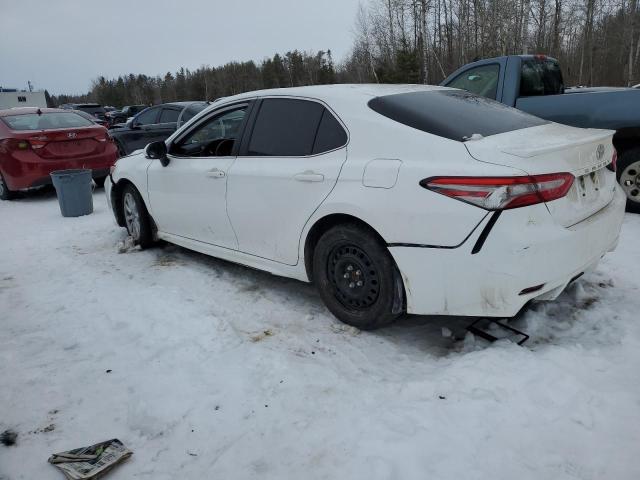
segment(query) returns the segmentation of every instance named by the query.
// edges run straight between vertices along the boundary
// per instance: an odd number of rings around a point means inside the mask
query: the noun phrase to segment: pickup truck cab
[[[562,72],[557,60],[543,55],[517,55],[485,59],[465,65],[457,70],[444,80],[441,85],[466,90],[495,100],[548,120],[577,127],[615,130],[613,142],[618,154],[617,169],[618,179],[627,196],[627,210],[640,212],[640,89],[607,87],[581,88],[565,88]]]

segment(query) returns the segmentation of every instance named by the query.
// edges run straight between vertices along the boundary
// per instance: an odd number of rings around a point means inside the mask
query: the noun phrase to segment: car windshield
[[[36,130],[57,129],[85,127],[94,125],[94,123],[73,112],[51,112],[49,113],[43,113],[39,115],[37,113],[17,115],[11,115],[0,117],[12,130],[23,131]]]
[[[493,100],[464,91],[454,90],[437,90],[435,91],[421,91],[383,96],[372,99],[368,104],[371,109],[395,121],[431,134],[461,142],[470,139],[476,135],[488,136],[550,123],[549,122]]]

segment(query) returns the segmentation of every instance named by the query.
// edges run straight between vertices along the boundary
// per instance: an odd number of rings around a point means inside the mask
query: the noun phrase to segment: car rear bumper
[[[471,253],[491,216],[487,217],[462,246],[452,249],[397,246],[389,248],[402,275],[406,292],[408,313],[470,316],[511,317],[517,314],[526,303],[532,300],[551,300],[556,298],[572,280],[595,267],[604,254],[616,248],[624,213],[626,197],[617,185],[614,198],[605,208],[572,227],[565,228],[555,222],[544,204],[527,207],[527,214],[523,215],[523,208],[502,212],[479,252]],[[527,294],[526,289],[537,288]]]
[[[110,142],[102,153],[95,155],[70,159],[43,159],[31,151],[25,152],[19,158],[13,157],[8,158],[2,165],[2,170],[9,189],[14,190],[21,190],[51,184],[50,173],[59,170],[86,168],[92,169],[94,178],[104,177],[109,174],[109,169],[117,159],[117,148]]]

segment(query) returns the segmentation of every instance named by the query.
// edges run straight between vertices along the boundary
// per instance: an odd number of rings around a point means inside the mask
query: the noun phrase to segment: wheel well
[[[309,280],[313,281],[313,255],[318,241],[325,232],[337,225],[349,223],[361,225],[368,230],[385,245],[388,244],[375,229],[362,220],[354,216],[346,214],[331,214],[320,219],[313,225],[308,234],[305,241],[304,257],[306,272]]]
[[[123,212],[122,203],[122,193],[124,188],[128,185],[130,185],[137,189],[137,188],[132,182],[127,179],[122,179],[112,186],[111,199],[113,209],[118,225],[124,228],[126,225]]]
[[[640,147],[640,127],[633,128],[624,128],[620,129],[614,134],[613,139],[613,143],[619,155],[624,152],[633,148]]]

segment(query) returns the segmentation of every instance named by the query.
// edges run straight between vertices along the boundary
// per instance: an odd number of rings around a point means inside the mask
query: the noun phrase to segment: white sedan
[[[467,92],[442,87],[390,85],[334,85],[258,91],[225,98],[199,114],[168,139],[119,160],[105,186],[116,219],[143,249],[160,239],[210,255],[288,277],[314,282],[329,310],[342,321],[366,330],[386,325],[404,313],[500,317],[512,317],[531,300],[554,300],[571,281],[594,267],[605,253],[615,248],[624,214],[625,197],[616,181],[612,131],[579,129],[552,123]]]

